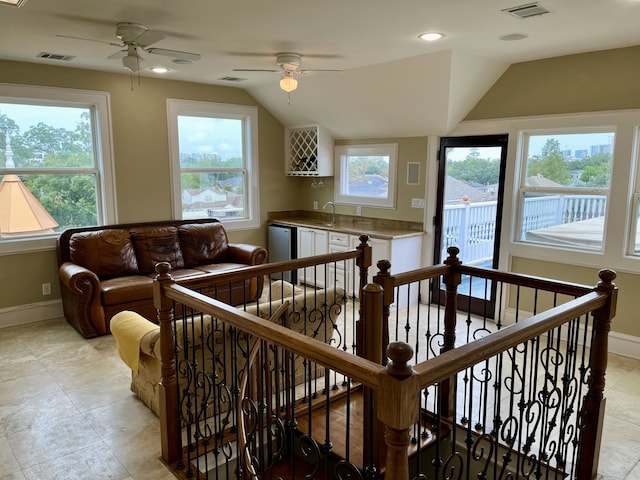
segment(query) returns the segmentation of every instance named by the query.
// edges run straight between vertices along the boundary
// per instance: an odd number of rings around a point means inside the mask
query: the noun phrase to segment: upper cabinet
[[[330,135],[319,125],[307,125],[307,126],[285,127],[285,174],[292,176],[334,176],[334,163],[333,159],[334,143]]]

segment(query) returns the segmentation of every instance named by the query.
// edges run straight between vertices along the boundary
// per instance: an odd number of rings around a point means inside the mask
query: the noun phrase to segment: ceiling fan
[[[297,89],[298,82],[294,75],[302,75],[311,72],[342,72],[342,70],[334,69],[300,69],[302,62],[302,55],[291,52],[276,53],[276,64],[278,68],[268,69],[233,69],[233,71],[244,72],[271,72],[282,73],[283,77],[280,81],[280,88],[288,93]]]
[[[154,55],[159,55],[172,57],[174,63],[181,64],[187,64],[195,62],[201,58],[201,54],[161,48],[150,48],[151,45],[165,38],[163,34],[149,29],[147,26],[138,23],[122,22],[116,24],[116,36],[121,43],[109,42],[95,39],[62,35],[57,35],[58,37],[97,42],[119,47],[121,49],[107,58],[122,58],[122,65],[133,73],[137,73],[140,69],[143,59],[140,54],[141,51]]]

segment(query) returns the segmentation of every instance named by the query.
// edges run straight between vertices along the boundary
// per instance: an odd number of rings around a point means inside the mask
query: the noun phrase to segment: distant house
[[[212,204],[218,202],[223,202],[227,200],[227,194],[222,192],[218,192],[212,189],[206,188],[208,189],[192,189],[184,190],[182,194],[182,204],[186,207],[190,207],[196,204]]]
[[[497,192],[487,188],[487,186],[473,182],[469,182],[457,179],[448,175],[446,178],[445,191],[445,204],[449,205],[456,204],[463,202],[477,203],[478,202],[484,202],[496,200],[497,196]]]
[[[540,174],[536,174],[538,175],[527,177],[526,180],[526,185],[529,186],[552,187],[561,187],[562,185],[552,180],[548,179]]]
[[[349,195],[368,197],[386,197],[388,189],[388,179],[377,174],[368,174],[363,176],[363,180],[359,182],[349,182]]]

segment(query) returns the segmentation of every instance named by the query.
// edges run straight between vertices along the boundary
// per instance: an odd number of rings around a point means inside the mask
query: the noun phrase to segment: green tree
[[[546,142],[542,149],[541,154],[531,157],[528,161],[527,172],[527,176],[533,176],[540,175],[559,184],[565,185],[569,183],[571,178],[567,164],[561,151],[559,140],[549,138]]]
[[[484,185],[488,185],[497,184],[499,180],[500,161],[496,159],[484,159],[480,158],[478,149],[473,149],[463,161],[448,161],[447,166],[447,174],[457,179],[474,182]]]
[[[590,165],[584,168],[580,177],[580,181],[584,182],[585,186],[598,188],[599,187],[606,188],[610,186],[611,170],[611,163],[602,163],[598,165]]]
[[[93,168],[94,160],[92,133],[89,112],[83,112],[74,130],[53,127],[42,122],[30,128],[21,136],[18,129],[11,129],[11,142],[16,168],[34,168],[34,174],[20,175],[25,185],[59,224],[58,230],[76,226],[95,225],[98,221],[96,190],[96,177],[91,174],[80,174],[38,173],[37,168]],[[0,118],[0,130],[4,124],[11,128],[13,120]],[[36,152],[44,155],[44,159],[36,158]]]

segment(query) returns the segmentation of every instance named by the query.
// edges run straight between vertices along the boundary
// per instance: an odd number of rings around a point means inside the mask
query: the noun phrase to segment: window
[[[172,190],[175,219],[190,219],[212,217],[220,219],[228,229],[255,228],[259,226],[258,153],[257,107],[168,99],[169,137],[172,160]]]
[[[397,144],[380,144],[376,145],[348,145],[336,147],[336,185],[334,198],[336,203],[360,205],[389,208],[395,208],[395,177],[397,158]]]
[[[579,130],[556,132],[525,132],[523,136],[523,153],[520,181],[520,205],[519,240],[581,250],[603,250],[606,215],[609,201],[615,132],[611,129]]]
[[[53,247],[58,233],[68,228],[103,224],[115,220],[115,205],[113,191],[111,146],[108,112],[108,94],[99,92],[85,92],[51,88],[8,85],[0,85],[0,253],[12,253]]]

